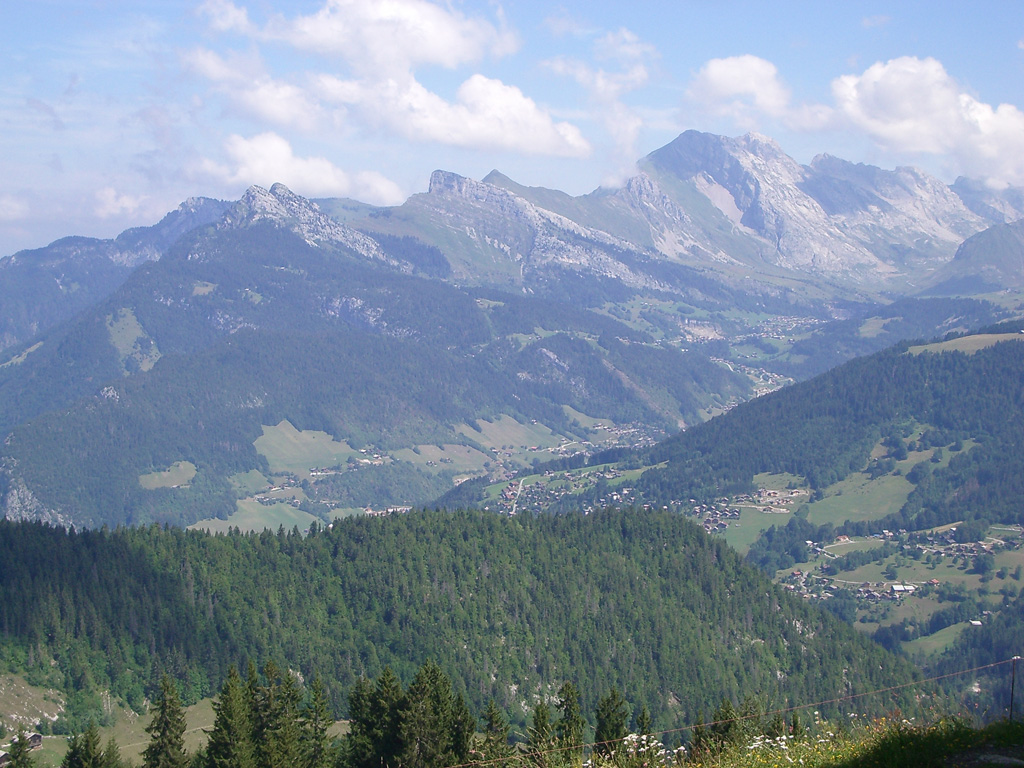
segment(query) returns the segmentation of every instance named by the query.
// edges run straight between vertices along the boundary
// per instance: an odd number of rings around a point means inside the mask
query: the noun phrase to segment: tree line
[[[698,526],[670,511],[633,509],[558,516],[501,517],[481,511],[422,511],[382,518],[363,517],[336,521],[331,528],[223,535],[156,527],[72,531],[37,523],[0,521],[0,662],[68,693],[68,706],[56,729],[71,732],[104,715],[96,692],[106,689],[137,711],[156,693],[160,670],[172,674],[186,703],[211,695],[232,664],[244,669],[249,659],[278,658],[308,678],[321,676],[333,713],[345,714],[348,692],[361,676],[376,677],[388,666],[406,684],[428,658],[450,671],[454,688],[477,712],[492,698],[522,727],[526,716],[514,703],[523,696],[551,695],[569,674],[577,678],[585,708],[592,708],[607,687],[631,691],[656,723],[671,723],[748,690],[777,702],[824,699],[913,678],[911,665],[890,656],[849,627],[787,595]]]
[[[695,755],[713,754],[757,736],[800,735],[803,731],[796,713],[788,724],[778,715],[766,717],[755,697],[747,696],[737,705],[727,698],[712,712],[709,725],[698,724],[680,748],[670,751],[651,731],[652,721],[645,705],[634,711],[614,686],[597,701],[592,726],[583,713],[579,689],[573,681],[565,681],[553,697],[539,698],[532,707],[528,727],[514,734],[503,711],[492,698],[480,718],[474,717],[462,696],[454,691],[450,677],[430,659],[422,665],[406,688],[389,667],[375,681],[361,676],[349,694],[349,718],[341,734],[332,719],[320,678],[305,686],[297,674],[268,661],[259,672],[251,662],[244,677],[232,665],[213,702],[214,720],[203,744],[192,753],[185,748],[186,715],[174,680],[165,674],[149,710],[148,741],[142,755],[142,768],[446,768],[453,766],[509,768],[580,768],[585,763],[630,768],[643,768],[655,761],[667,765],[688,752]],[[132,768],[113,736],[103,746],[95,721],[69,738],[60,768]],[[10,764],[15,768],[37,768],[23,730],[11,745]]]

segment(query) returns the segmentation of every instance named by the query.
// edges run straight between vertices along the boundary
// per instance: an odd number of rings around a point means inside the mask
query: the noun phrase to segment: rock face
[[[452,281],[461,284],[481,284],[531,292],[568,274],[608,280],[637,289],[660,287],[658,281],[636,267],[635,262],[646,257],[646,250],[620,237],[539,205],[501,186],[443,171],[434,171],[428,192],[411,198],[402,208],[402,215],[415,220],[420,228],[419,236],[431,242],[443,243],[445,254],[452,266]]]
[[[689,131],[643,160],[642,167],[662,183],[687,184],[702,195],[726,219],[751,239],[762,259],[783,268],[852,282],[909,279],[950,259],[961,241],[984,228],[988,222],[968,208],[953,190],[923,172],[908,167],[890,171],[852,163],[823,154],[806,167],[798,164],[768,138],[753,133],[736,139]]]
[[[251,186],[239,201],[232,206],[224,215],[218,226],[222,228],[241,228],[262,221],[270,221],[291,230],[313,245],[334,244],[346,247],[367,258],[382,260],[388,259],[377,242],[353,228],[340,223],[323,213],[315,203],[294,193],[283,184],[277,183],[268,190],[255,185]]]
[[[961,177],[950,187],[972,211],[992,223],[1008,223],[1024,218],[1024,188],[1011,186],[1001,189],[994,189],[982,182]]]
[[[480,182],[442,171],[434,172],[427,195],[416,195],[400,208],[403,222],[414,221],[425,239],[444,247],[458,280],[531,288],[531,281],[556,268],[618,280],[631,287],[665,288],[651,263],[668,260],[699,269],[794,276],[849,288],[912,294],[933,279],[937,269],[950,261],[962,241],[1016,211],[1013,193],[989,194],[986,205],[965,203],[961,192],[912,167],[889,171],[821,154],[805,167],[788,156],[772,139],[756,134],[731,138],[690,131],[640,161],[638,172],[619,189],[602,189],[576,199],[554,190],[522,187],[496,171]]]

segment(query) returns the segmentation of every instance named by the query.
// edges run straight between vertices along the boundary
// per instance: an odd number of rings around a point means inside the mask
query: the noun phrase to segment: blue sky
[[[999,184],[1024,185],[1024,6],[1019,2],[744,2],[725,0],[524,2],[520,0],[195,0],[37,0],[2,4],[0,19],[0,256],[71,234],[109,237],[130,226],[153,223],[190,195],[237,199],[248,185],[281,182],[306,196],[344,196],[391,205],[425,189],[436,167],[479,178],[495,167],[518,181],[579,194],[626,179],[637,160],[689,128],[736,136],[753,130],[769,135],[801,163],[822,152],[879,166],[916,165],[951,183],[960,174]]]

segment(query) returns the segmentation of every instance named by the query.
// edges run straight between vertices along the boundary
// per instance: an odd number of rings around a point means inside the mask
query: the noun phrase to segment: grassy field
[[[162,356],[146,332],[142,327],[131,309],[124,308],[114,314],[107,317],[107,325],[110,341],[118,352],[124,365],[128,359],[134,359],[140,369],[144,371],[149,371]]]
[[[499,453],[504,460],[523,465],[529,465],[535,457],[543,462],[554,457],[552,449],[561,444],[563,439],[541,423],[524,424],[505,414],[493,421],[477,420],[476,424],[480,428],[479,432],[466,424],[457,426],[456,430],[486,449],[490,449]]]
[[[109,738],[115,738],[123,757],[138,765],[142,763],[142,754],[150,739],[144,730],[152,718],[148,716],[139,716],[130,711],[121,710],[114,725],[100,730],[102,742],[105,744]],[[205,699],[185,709],[186,720],[185,747],[187,751],[193,752],[207,744],[206,732],[212,728],[214,719],[212,699]]]
[[[240,494],[244,496],[248,496],[254,494],[267,488],[271,485],[270,481],[258,470],[251,470],[247,472],[234,475],[228,479],[234,489]]]
[[[932,344],[913,346],[908,349],[910,354],[919,354],[923,352],[931,352],[935,353],[949,351],[959,351],[969,354],[991,346],[996,343],[1004,341],[1024,341],[1024,334],[1016,333],[1007,333],[1005,334],[981,334],[966,336]]]
[[[885,326],[898,318],[890,318],[872,317],[865,320],[858,331],[858,335],[864,338],[873,338],[885,331]]]
[[[195,296],[207,295],[213,292],[216,288],[217,284],[205,281],[195,281],[193,285],[192,295]]]
[[[793,512],[785,513],[765,513],[758,509],[740,507],[740,516],[738,520],[734,519],[729,519],[729,526],[725,531],[715,534],[724,540],[744,556],[763,531],[774,525],[780,527],[785,526],[791,518]]]
[[[269,505],[264,505],[254,500],[245,499],[237,501],[237,511],[226,520],[214,519],[202,520],[190,526],[189,529],[198,530],[205,530],[211,533],[225,532],[237,526],[241,531],[261,531],[265,529],[275,530],[282,525],[289,530],[296,525],[301,530],[306,530],[313,521],[319,521],[316,517],[282,502]]]
[[[970,622],[962,622],[945,628],[933,634],[902,643],[902,647],[909,657],[913,658],[917,656],[932,657],[950,647],[963,632],[971,628]]]
[[[444,444],[440,446],[434,445],[419,445],[414,449],[403,449],[396,451],[392,451],[393,458],[400,461],[406,461],[423,467],[427,467],[428,462],[432,462],[442,469],[448,469],[463,473],[479,473],[484,471],[484,464],[489,461],[491,457],[472,447],[455,444]]]
[[[809,521],[819,525],[830,523],[838,525],[846,521],[876,520],[899,510],[906,501],[914,486],[902,476],[887,475],[872,480],[864,473],[854,473],[841,482],[829,487],[824,498],[817,502],[809,503]]]
[[[197,474],[195,465],[187,461],[177,461],[166,470],[140,475],[139,480],[141,486],[148,490],[164,487],[176,487],[187,486]]]
[[[7,367],[21,364],[27,357],[31,353],[42,347],[43,342],[38,342],[33,345],[14,357],[0,365],[0,369]]]
[[[314,467],[328,467],[343,463],[351,456],[360,454],[343,441],[336,441],[325,432],[308,430],[300,431],[285,419],[275,426],[263,426],[263,435],[256,440],[254,446],[267,460],[273,473],[289,472],[301,476],[308,476],[308,471]]]
[[[122,711],[114,726],[100,729],[103,744],[112,737],[117,741],[123,757],[138,765],[142,763],[142,753],[150,740],[144,729],[151,720],[150,716],[137,717],[134,713]],[[186,722],[185,743],[186,751],[190,753],[206,747],[208,740],[207,734],[214,725],[213,699],[205,699],[185,709]],[[338,721],[328,732],[333,736],[340,736],[345,730],[343,721]]]

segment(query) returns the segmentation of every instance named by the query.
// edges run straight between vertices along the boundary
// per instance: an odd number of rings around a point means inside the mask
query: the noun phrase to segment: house
[[[29,750],[41,749],[42,745],[43,736],[39,733],[34,732],[26,734],[26,736]],[[15,735],[12,739],[12,743],[19,738]]]

